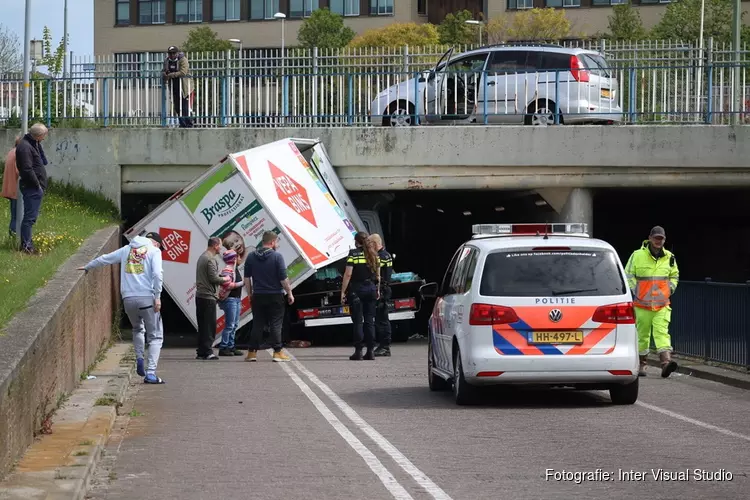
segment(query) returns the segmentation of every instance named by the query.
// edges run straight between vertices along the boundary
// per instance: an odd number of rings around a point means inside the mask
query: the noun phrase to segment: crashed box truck
[[[355,224],[346,214],[354,208],[337,178],[332,184],[338,193],[333,194],[314,167],[305,158],[299,149],[312,150],[312,157],[327,156],[322,144],[314,140],[285,139],[227,156],[183,189],[179,191],[124,234],[128,240],[151,231],[157,232],[164,241],[163,257],[164,287],[196,329],[195,294],[196,263],[201,254],[206,251],[208,238],[215,236],[239,246],[239,254],[251,252],[260,247],[263,233],[270,230],[279,234],[279,252],[284,256],[292,289],[314,275],[316,271],[345,258],[354,246]],[[239,327],[247,324],[252,318],[250,299],[243,286]],[[216,335],[223,330],[225,322],[224,313],[217,307]],[[341,207],[336,199],[344,199],[348,207]]]

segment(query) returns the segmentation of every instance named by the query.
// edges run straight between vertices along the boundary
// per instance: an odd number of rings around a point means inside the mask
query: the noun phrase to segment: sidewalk
[[[693,360],[673,355],[673,359],[678,363],[678,373],[691,376],[696,378],[705,379],[743,389],[750,390],[750,373],[744,373],[734,370],[717,366],[710,365],[698,360]],[[649,365],[656,367],[661,365],[657,354],[649,354]]]
[[[90,477],[106,444],[120,405],[128,387],[134,363],[134,355],[129,344],[119,343],[110,348],[105,357],[90,374],[97,378],[84,380],[51,419],[51,425],[44,426],[43,433],[28,449],[13,471],[0,485],[0,500],[30,499],[59,500],[82,499]]]

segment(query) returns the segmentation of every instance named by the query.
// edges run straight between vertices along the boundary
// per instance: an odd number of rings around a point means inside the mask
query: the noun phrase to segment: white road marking
[[[292,358],[294,366],[298,369],[326,395],[360,430],[366,434],[385,452],[409,475],[436,500],[452,500],[450,496],[431,480],[394,446],[363,419],[332,390],[293,356],[288,353]]]
[[[748,441],[750,441],[750,436],[736,432],[697,420],[678,413],[649,404],[640,401],[636,401],[636,405],[661,413],[679,420],[686,422],[711,430],[736,438]]]
[[[328,422],[356,452],[360,455],[370,468],[396,500],[413,500],[413,498],[370,450],[337,418],[325,404],[299,376],[288,366],[284,363],[280,363],[284,370],[313,404]]]

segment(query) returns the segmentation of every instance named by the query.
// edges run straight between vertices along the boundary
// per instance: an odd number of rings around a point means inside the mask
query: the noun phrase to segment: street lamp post
[[[67,66],[68,68],[68,0],[64,0],[64,26],[63,49],[63,66],[62,70],[63,76],[65,79],[68,75]]]
[[[287,109],[287,92],[286,94],[287,81],[285,73],[285,42],[284,23],[286,16],[283,12],[277,12],[274,16],[275,19],[281,19],[281,66],[282,88],[282,116],[285,121]]]
[[[481,21],[475,20],[466,20],[465,22],[468,24],[474,25],[478,25],[479,27],[479,44],[481,47],[482,43],[482,27],[483,23]]]
[[[741,23],[741,0],[734,0],[733,23],[733,41],[734,61],[735,61],[733,74],[734,100],[733,107],[735,112],[732,116],[732,124],[739,124],[740,110],[742,106],[742,97],[740,73],[740,45]]]
[[[28,132],[30,78],[31,56],[31,0],[25,0],[25,16],[24,39],[24,59],[23,82],[23,95],[21,115],[22,129],[22,135],[25,136]],[[21,229],[24,211],[23,206],[23,199],[21,191],[20,175],[17,188],[16,217],[16,233],[20,239],[21,233]]]

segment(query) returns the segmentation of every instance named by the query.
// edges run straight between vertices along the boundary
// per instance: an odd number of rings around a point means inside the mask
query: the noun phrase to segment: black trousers
[[[198,338],[197,355],[203,357],[213,354],[212,344],[216,334],[217,314],[217,301],[214,299],[209,299],[196,297],[196,313],[198,329]]]
[[[179,82],[179,80],[173,80],[172,89],[173,114],[178,117],[179,126],[182,128],[191,128],[194,126],[192,118],[189,115],[189,97],[183,97]]]
[[[372,349],[375,343],[375,320],[377,297],[377,291],[374,285],[366,285],[362,286],[354,286],[350,287],[351,292],[347,298],[350,305],[350,312],[354,328],[353,333],[353,345],[358,349],[365,347]]]
[[[377,301],[375,317],[375,328],[377,341],[380,347],[387,348],[391,346],[392,333],[388,310],[388,300],[391,298],[392,294],[390,287],[384,287],[381,291],[381,298]]]
[[[254,351],[258,350],[263,340],[263,332],[267,328],[269,332],[269,337],[268,341],[272,346],[275,352],[280,352],[283,346],[281,337],[285,310],[285,296],[282,294],[253,294],[251,302],[253,321],[249,346],[249,350]]]

